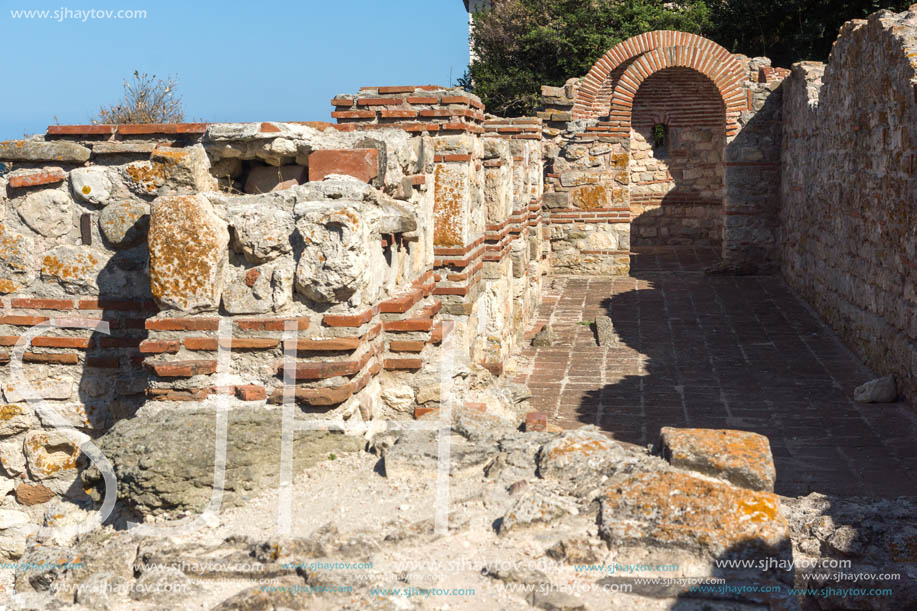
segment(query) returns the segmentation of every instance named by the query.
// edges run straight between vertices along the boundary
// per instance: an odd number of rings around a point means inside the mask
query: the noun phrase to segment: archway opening
[[[631,242],[633,246],[698,246],[719,248],[722,240],[725,187],[724,157],[726,114],[724,102],[716,86],[704,75],[690,68],[671,67],[652,74],[640,85],[633,102],[630,138],[631,152],[629,166],[632,223]]]

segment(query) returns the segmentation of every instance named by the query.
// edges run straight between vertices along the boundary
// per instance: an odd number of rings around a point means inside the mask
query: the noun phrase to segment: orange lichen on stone
[[[17,288],[16,284],[12,281],[8,279],[4,278],[0,278],[0,293],[6,294],[16,292]]]
[[[14,404],[5,405],[0,408],[0,421],[6,421],[24,413],[23,409],[19,406]]]
[[[79,255],[69,262],[64,262],[54,255],[46,255],[43,260],[41,269],[42,275],[57,278],[63,280],[79,280],[88,278],[93,272],[100,261],[90,253],[86,252]]]
[[[462,204],[465,191],[464,177],[454,168],[444,165],[437,165],[434,172],[435,180],[434,199],[434,246],[464,246],[463,231],[464,221]]]
[[[602,185],[580,187],[572,190],[570,195],[573,206],[586,210],[600,208],[606,208],[612,206],[612,198],[608,188]]]
[[[128,178],[142,190],[148,193],[154,192],[166,182],[172,173],[172,165],[155,161],[151,162],[141,162],[129,164],[125,169]]]
[[[757,490],[773,491],[776,474],[768,439],[762,435],[745,431],[701,429],[680,429],[665,427],[661,432],[663,455],[674,466],[689,469],[726,480],[738,485]]]
[[[26,437],[25,444],[27,454],[31,456],[30,466],[35,467],[42,475],[50,476],[59,472],[76,468],[76,463],[80,453],[79,448],[69,442],[62,442],[52,443],[46,432],[35,432]]]
[[[151,290],[154,298],[164,306],[183,310],[210,309],[218,307],[222,284],[222,271],[227,252],[229,236],[227,227],[213,211],[210,203],[201,196],[169,196],[158,198],[152,205],[149,239]]]
[[[702,548],[712,556],[745,547],[773,550],[786,544],[788,533],[787,522],[780,512],[778,497],[772,493],[753,491],[676,472],[632,474],[615,480],[607,489],[602,500],[602,532],[613,545],[631,543],[682,548]]]

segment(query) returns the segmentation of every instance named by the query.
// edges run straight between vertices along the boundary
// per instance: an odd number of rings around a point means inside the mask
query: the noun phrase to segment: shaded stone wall
[[[880,374],[894,373],[910,397],[917,389],[917,157],[917,6],[904,13],[879,12],[864,20],[850,21],[842,28],[827,65],[808,62],[795,64],[785,84],[781,239],[782,271],[788,282],[806,298],[857,353]]]

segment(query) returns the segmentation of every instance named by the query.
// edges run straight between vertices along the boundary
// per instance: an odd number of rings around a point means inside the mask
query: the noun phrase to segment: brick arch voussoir
[[[710,80],[718,90],[723,103],[726,121],[725,127],[727,135],[733,135],[738,129],[738,119],[741,112],[747,109],[746,99],[741,87],[742,72],[709,50],[674,46],[675,47],[656,48],[646,52],[636,59],[621,76],[612,94],[610,106],[610,117],[615,125],[613,129],[617,135],[627,136],[630,132],[633,103],[640,86],[646,79],[656,73],[669,68],[680,67],[692,69]]]
[[[604,83],[615,69],[625,62],[633,60],[631,67],[645,56],[660,49],[677,49],[675,64],[693,68],[709,77],[712,65],[720,65],[715,78],[711,78],[722,92],[727,91],[733,96],[731,84],[738,86],[743,77],[742,67],[729,51],[713,41],[694,34],[678,31],[658,30],[645,33],[623,41],[608,51],[597,61],[581,83],[574,102],[573,114],[575,118],[598,118],[602,102],[598,97]],[[654,54],[651,59],[658,59],[658,55]]]

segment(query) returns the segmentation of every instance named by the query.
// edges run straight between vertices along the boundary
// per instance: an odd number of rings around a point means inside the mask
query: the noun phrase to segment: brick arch
[[[610,90],[607,83],[614,72],[622,67],[627,62],[631,62],[628,71],[640,57],[658,49],[675,49],[677,55],[688,55],[694,58],[693,64],[685,66],[697,69],[708,76],[710,69],[722,77],[734,76],[737,83],[742,80],[743,70],[741,65],[729,51],[711,40],[685,32],[659,30],[645,33],[619,43],[598,60],[579,86],[574,105],[573,114],[575,118],[598,118],[602,113],[602,107]]]
[[[618,80],[611,98],[609,118],[610,130],[626,137],[630,132],[633,101],[642,83],[652,75],[666,69],[679,67],[691,69],[708,78],[718,90],[725,107],[726,121],[725,129],[727,138],[738,132],[738,119],[741,112],[747,109],[746,95],[742,88],[743,72],[740,65],[722,61],[696,48],[678,46],[653,49],[641,55],[629,65]]]

